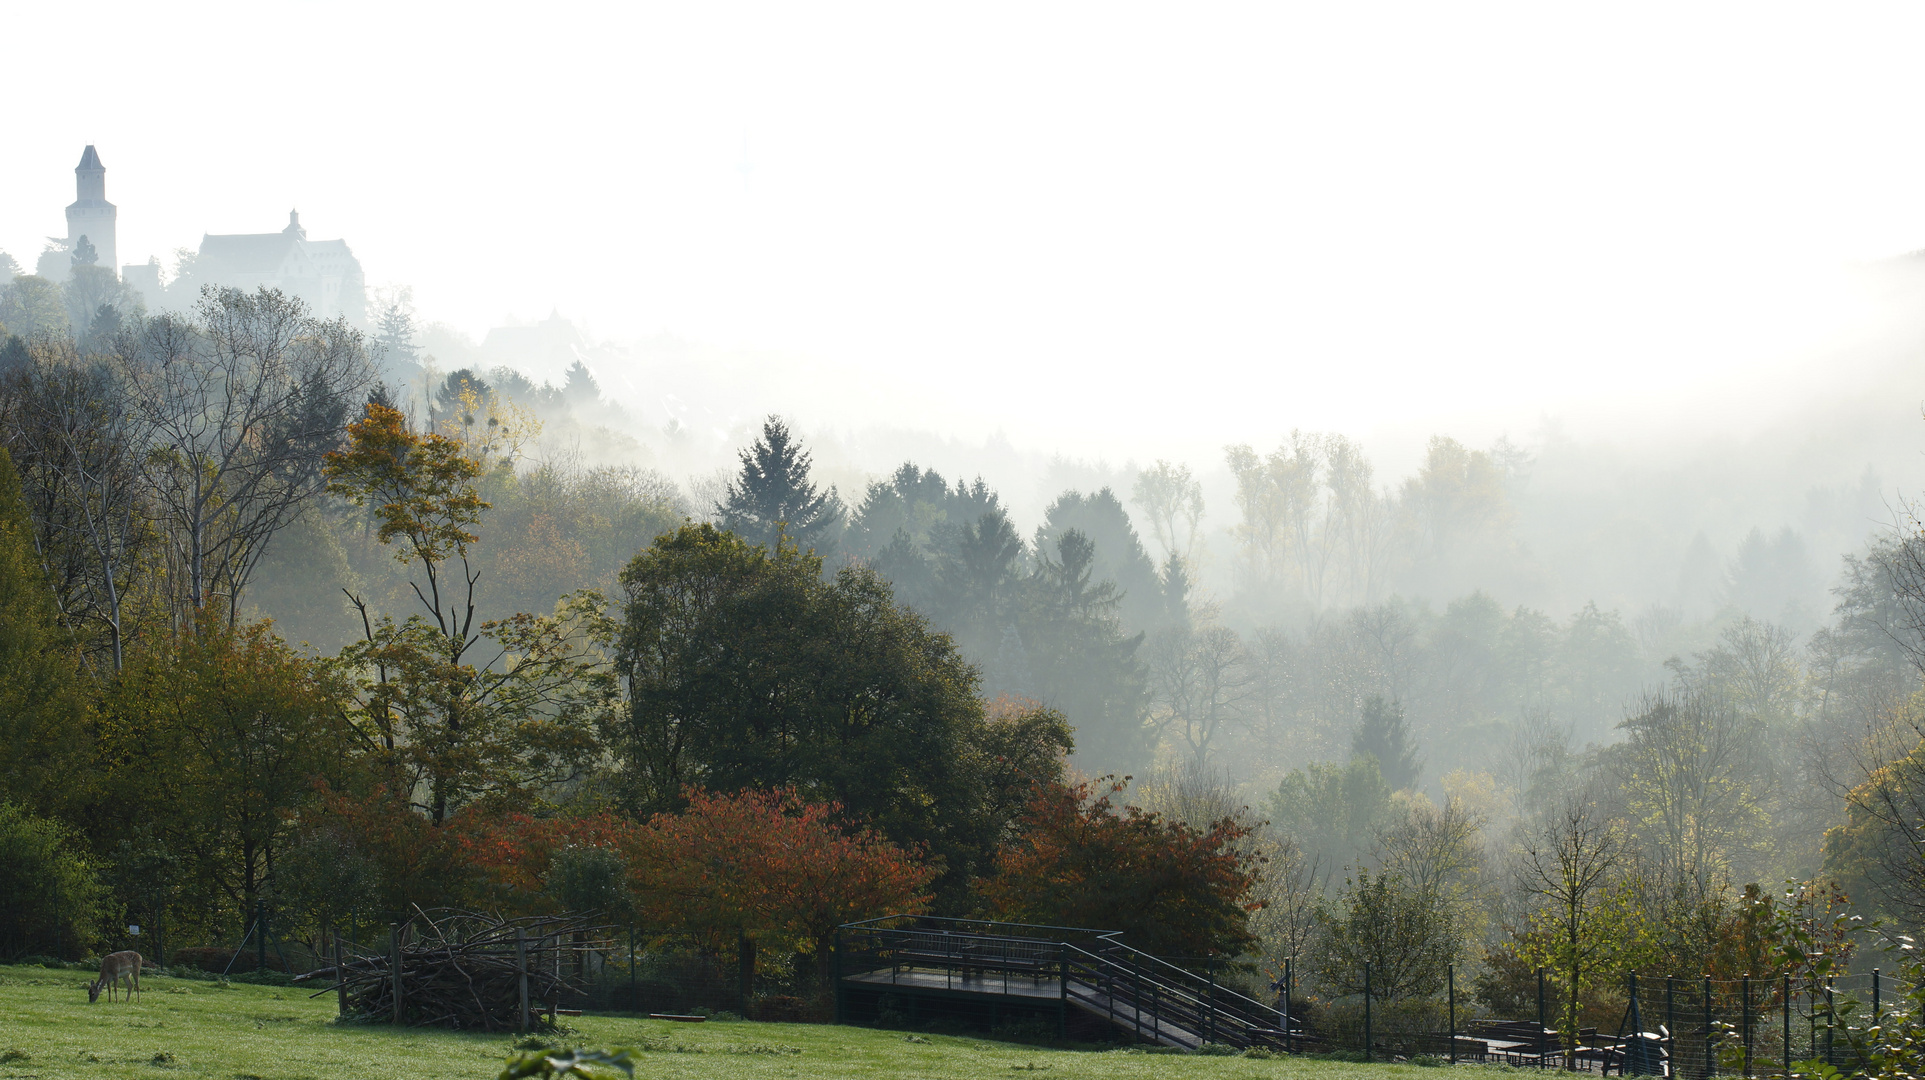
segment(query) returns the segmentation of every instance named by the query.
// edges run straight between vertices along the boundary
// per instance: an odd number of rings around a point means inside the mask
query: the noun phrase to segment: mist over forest
[[[66,235],[0,255],[0,847],[0,958],[92,959],[149,919],[187,953],[233,961],[235,942],[269,920],[318,959],[332,935],[440,906],[535,916],[603,912],[646,945],[653,1009],[757,1003],[824,1020],[837,927],[890,913],[1109,928],[1273,999],[1286,961],[1310,1022],[1337,1030],[1366,999],[1422,1032],[1457,991],[1491,1016],[1525,1016],[1548,979],[1563,1029],[1617,1024],[1627,972],[1736,980],[1792,968],[1809,998],[1825,983],[1792,943],[1824,934],[1841,973],[1900,964],[1892,939],[1843,946],[1851,916],[1925,928],[1925,462],[1925,253],[1825,261],[1804,246],[1755,271],[1768,237],[1717,262],[1638,245],[1696,218],[1684,210],[1576,268],[1640,203],[1598,209],[1553,241],[1506,202],[1479,202],[1493,240],[1453,218],[1405,257],[1396,225],[1451,197],[1450,169],[1389,199],[1363,233],[1309,230],[1309,199],[1259,200],[1265,170],[1226,170],[1221,207],[1193,177],[1149,179],[1142,252],[1104,231],[1117,190],[1045,200],[991,229],[1000,194],[951,213],[806,201],[831,168],[768,180],[745,133],[733,172],[693,209],[721,240],[619,223],[555,246],[537,278],[512,227],[479,286],[453,243],[411,262],[394,223],[335,240],[331,206],[187,243],[174,216],[120,231],[100,146],[84,146]],[[940,230],[925,261],[892,261],[903,220]],[[718,271],[763,229],[782,254]],[[505,298],[534,318],[476,316]]]

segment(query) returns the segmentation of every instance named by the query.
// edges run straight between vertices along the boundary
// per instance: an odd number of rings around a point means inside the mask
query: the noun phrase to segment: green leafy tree
[[[1434,995],[1444,988],[1447,970],[1459,947],[1456,924],[1443,892],[1397,874],[1372,875],[1363,869],[1345,886],[1335,903],[1318,908],[1317,919],[1323,931],[1324,946],[1317,961],[1317,977],[1334,995],[1364,994],[1368,964],[1368,993],[1379,1002]]]
[[[842,527],[843,509],[833,490],[821,492],[810,478],[811,457],[780,418],[772,415],[765,420],[760,438],[740,454],[741,470],[716,508],[724,527],[755,544],[774,550],[779,536],[786,535],[803,548],[826,557],[833,550]]]
[[[0,290],[0,324],[12,334],[28,340],[41,335],[58,335],[66,332],[70,323],[59,284],[39,275],[23,275],[14,278]]]
[[[1621,826],[1582,793],[1574,793],[1525,834],[1518,863],[1518,890],[1539,903],[1531,918],[1538,962],[1549,962],[1564,983],[1565,1031],[1568,1044],[1575,1046],[1580,1004],[1586,990],[1602,975],[1609,977],[1624,969],[1610,962],[1635,947],[1639,922],[1623,891],[1615,890],[1629,853]]]
[[[918,845],[943,860],[948,872],[940,887],[952,895],[984,867],[1003,835],[1008,787],[1060,766],[1059,756],[1042,754],[1040,745],[1068,739],[1059,722],[1042,718],[1013,732],[986,718],[974,671],[947,636],[934,632],[922,616],[895,603],[888,584],[866,567],[850,566],[824,581],[819,559],[783,541],[772,552],[708,525],[687,525],[638,554],[622,576],[626,599],[616,665],[628,688],[627,712],[617,734],[631,805],[644,810],[673,809],[690,785],[725,793],[754,788],[792,787],[811,802],[836,802],[901,845]]]
[[[84,840],[68,827],[52,819],[35,815],[16,803],[0,800],[0,954],[13,956],[37,952],[73,957],[83,956],[95,939],[99,924],[111,915],[108,887],[101,881],[97,864],[85,854]]]
[[[1345,867],[1357,866],[1381,830],[1394,820],[1393,791],[1383,777],[1375,757],[1363,756],[1342,765],[1315,763],[1289,773],[1264,804],[1265,813],[1278,833],[1290,839],[1319,862],[1327,874]]]
[[[18,476],[7,453],[0,449],[0,748],[0,800],[11,800],[45,813],[74,808],[86,798],[93,752],[88,701],[81,691],[77,669],[78,656],[70,634],[62,627],[35,548],[32,526],[22,499]]]
[[[344,782],[353,775],[356,735],[345,718],[343,689],[326,663],[298,656],[263,623],[231,625],[218,613],[203,612],[200,625],[141,651],[109,689],[100,720],[101,755],[107,765],[101,788],[110,800],[123,800],[114,817],[146,823],[161,846],[182,858],[199,893],[182,897],[205,905],[250,910],[262,894],[278,855],[293,843],[296,810],[312,799],[316,781]]]

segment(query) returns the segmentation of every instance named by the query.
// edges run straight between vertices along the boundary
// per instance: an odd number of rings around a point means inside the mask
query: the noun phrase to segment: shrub
[[[107,917],[108,889],[70,829],[56,821],[36,816],[12,803],[0,802],[0,955],[53,951],[70,958],[84,955],[97,939],[97,929]]]

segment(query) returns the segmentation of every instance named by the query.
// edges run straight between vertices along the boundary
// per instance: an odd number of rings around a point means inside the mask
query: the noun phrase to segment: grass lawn
[[[370,1025],[336,1025],[334,997],[308,998],[310,990],[145,977],[140,1002],[86,1002],[87,972],[0,966],[0,1080],[79,1077],[209,1077],[227,1080],[493,1080],[510,1048],[511,1037]],[[1439,1070],[1407,1066],[1151,1054],[1121,1050],[1050,1049],[971,1038],[820,1025],[746,1023],[677,1024],[616,1015],[591,1015],[569,1019],[568,1045],[642,1049],[637,1078],[927,1077],[936,1080],[995,1077],[1045,1070],[1061,1079],[1106,1077],[1291,1078],[1295,1080],[1438,1080]]]

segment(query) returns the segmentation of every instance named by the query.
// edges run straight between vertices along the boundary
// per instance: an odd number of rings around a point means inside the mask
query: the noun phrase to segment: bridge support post
[[[1070,966],[1067,942],[1059,945],[1059,985],[1058,1034],[1059,1041],[1067,1038],[1068,994],[1068,986],[1070,975]]]
[[[1207,1040],[1213,1043],[1217,1041],[1217,1015],[1215,967],[1214,956],[1207,962],[1208,984]]]
[[[1133,951],[1131,957],[1131,981],[1132,1013],[1135,1033],[1139,1040],[1142,1036],[1142,984],[1140,970],[1140,963]]]

